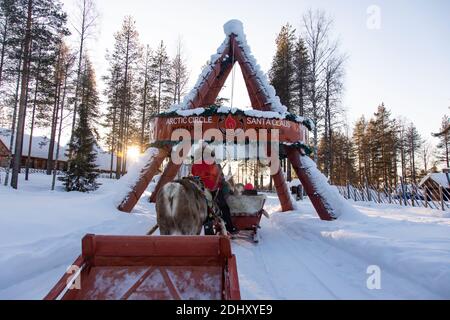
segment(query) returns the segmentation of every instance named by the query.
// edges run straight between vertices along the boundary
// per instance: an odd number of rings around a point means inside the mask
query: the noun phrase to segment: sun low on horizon
[[[131,145],[133,146],[129,146],[127,150],[127,154],[130,159],[134,161],[138,159],[142,153],[141,154],[141,149],[140,147],[136,145]]]

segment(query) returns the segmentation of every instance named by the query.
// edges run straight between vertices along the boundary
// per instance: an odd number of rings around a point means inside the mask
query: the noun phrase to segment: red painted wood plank
[[[227,297],[223,297],[228,300],[239,300],[241,299],[239,281],[237,269],[236,257],[233,255],[232,257],[228,259],[228,273],[229,289],[227,293]]]
[[[106,266],[152,266],[150,265],[159,266],[223,266],[223,259],[218,256],[200,256],[194,257],[184,256],[161,256],[157,257],[139,256],[114,257],[108,256],[94,256],[94,264],[99,267]]]
[[[121,298],[120,300],[127,300],[136,290],[150,275],[156,268],[152,266],[137,280]]]
[[[44,300],[56,300],[66,288],[68,283],[72,278],[75,274],[71,274],[65,273],[56,284],[44,298]],[[81,255],[74,261],[73,266],[80,268],[82,268],[85,262],[84,258]]]
[[[166,284],[172,296],[175,300],[181,300],[181,297],[177,289],[174,285],[169,276],[165,268],[164,267],[160,267],[159,270],[160,271]]]
[[[219,241],[221,241],[219,237],[183,236],[166,237],[162,236],[144,236],[140,237],[118,236],[95,236],[95,255],[102,256],[153,256],[151,257],[163,256],[167,257],[172,256],[215,256],[219,254]]]

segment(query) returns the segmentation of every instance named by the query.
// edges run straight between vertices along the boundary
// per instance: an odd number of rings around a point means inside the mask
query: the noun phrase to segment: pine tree
[[[390,111],[385,108],[383,103],[378,108],[373,118],[368,121],[362,116],[356,123],[353,133],[353,139],[356,161],[356,171],[359,182],[362,185],[368,183],[377,187],[384,186],[389,186],[396,183],[397,175],[397,153],[399,149],[398,144],[398,124],[391,116]],[[339,147],[334,147],[334,152],[338,152]]]
[[[18,184],[17,178],[21,167],[20,159],[23,149],[23,140],[24,132],[27,122],[27,114],[30,110],[29,105],[32,104],[32,115],[36,110],[36,101],[41,95],[42,75],[50,76],[52,72],[44,72],[45,67],[51,64],[47,61],[57,50],[61,38],[69,34],[66,27],[67,17],[63,11],[61,2],[57,0],[19,0],[15,1],[4,1],[3,5],[9,3],[6,18],[9,33],[6,45],[2,47],[3,56],[2,67],[2,88],[7,80],[11,86],[15,86],[15,91],[12,106],[11,141],[15,140],[13,174],[11,185],[16,189]],[[35,121],[31,121],[29,126],[33,127]],[[44,70],[39,72],[39,66]],[[7,172],[6,184],[9,178]]]
[[[10,33],[7,37],[5,45],[8,47],[3,46],[1,49],[6,51],[6,57],[3,65],[1,89],[0,93],[4,99],[7,108],[10,108],[10,133],[9,150],[13,150],[16,136],[16,131],[18,111],[19,95],[23,55],[24,46],[23,45],[22,38],[17,35],[23,32],[24,18],[24,13],[22,15],[16,2],[12,1],[8,13],[5,18],[9,26]],[[10,163],[7,167],[4,183],[5,187],[9,184],[10,167],[12,164],[13,158],[10,154],[8,161]]]
[[[269,74],[271,84],[275,89],[279,98],[280,98],[281,103],[287,107],[288,111],[293,111],[294,93],[293,94],[294,84],[294,67],[293,63],[294,61],[295,31],[290,24],[286,24],[281,30],[276,39],[276,51]],[[287,180],[292,181],[292,171],[290,163],[287,161],[283,167],[285,172],[287,172]]]
[[[11,47],[11,37],[13,36],[15,17],[17,9],[16,5],[13,0],[0,0],[0,35],[1,39],[0,58],[0,89],[2,86],[4,75],[5,68],[7,64],[8,60],[8,52]]]
[[[330,182],[335,185],[345,185],[349,182],[353,182],[357,181],[355,167],[356,162],[355,149],[353,145],[353,141],[341,132],[339,131],[332,131],[335,151],[334,149],[332,161],[338,170],[333,170],[329,175]],[[325,150],[327,147],[326,137],[324,135],[319,144],[319,159],[318,164],[323,172],[328,160]]]
[[[331,176],[334,169],[333,157],[333,153],[336,149],[333,145],[333,138],[334,136],[333,131],[339,120],[339,115],[343,113],[340,103],[341,103],[341,97],[343,90],[343,78],[344,72],[343,67],[344,61],[344,57],[339,55],[335,52],[326,60],[324,78],[324,124],[325,150],[325,173]]]
[[[153,56],[152,55],[153,53],[149,45],[147,45],[145,53],[142,57],[141,67],[140,72],[140,81],[141,86],[139,88],[139,103],[138,114],[141,125],[140,126],[140,130],[139,145],[141,149],[141,152],[144,152],[148,146],[148,141],[147,137],[149,136],[149,128],[151,116],[152,114],[156,113],[155,107],[153,101],[154,93],[156,85],[155,80],[154,70],[151,68]]]
[[[21,165],[21,161],[24,131],[25,127],[26,107],[26,100],[29,71],[29,60],[31,48],[32,36],[31,30],[32,26],[33,0],[28,0],[27,7],[27,18],[24,42],[23,65],[21,79],[21,84],[19,104],[18,115],[18,119],[14,152],[11,185],[14,189],[18,189],[18,178]]]
[[[61,107],[61,103],[64,91],[67,87],[67,78],[68,76],[66,68],[66,61],[68,60],[69,50],[67,46],[61,41],[58,48],[56,62],[54,68],[53,91],[54,89],[53,98],[54,96],[52,107],[50,108],[51,112],[50,121],[50,141],[48,151],[47,171],[47,175],[50,175],[53,169],[54,165],[54,158],[56,138],[59,112]]]
[[[73,191],[88,192],[96,190],[100,185],[96,180],[98,176],[96,169],[97,167],[95,163],[97,157],[97,153],[95,149],[96,142],[92,127],[93,117],[97,115],[98,97],[95,81],[95,74],[89,61],[85,57],[85,70],[81,76],[80,80],[81,90],[81,102],[79,106],[79,120],[75,129],[72,141],[69,145],[69,167],[64,176],[60,178],[67,192]]]
[[[362,184],[368,179],[368,175],[369,163],[368,158],[369,156],[368,151],[367,130],[368,124],[363,115],[355,124],[353,132],[353,139],[356,159],[357,169],[356,168],[359,184]]]
[[[297,111],[298,115],[303,116],[305,115],[305,108],[307,101],[307,95],[309,83],[310,71],[310,61],[306,47],[304,41],[300,35],[295,45],[293,65],[294,70],[293,81],[293,88],[294,94],[293,103],[298,109]]]
[[[107,98],[108,104],[106,113],[104,116],[104,121],[102,124],[103,128],[109,129],[107,133],[104,141],[110,152],[110,178],[113,178],[114,164],[114,160],[118,148],[117,143],[119,135],[119,118],[118,120],[120,109],[119,97],[120,79],[120,67],[116,64],[110,65],[110,74],[102,78],[106,86],[104,94]]]
[[[1,93],[4,94],[8,91],[14,91],[13,87],[18,74],[17,61],[22,59],[24,35],[26,26],[27,14],[27,0],[0,0],[0,27],[1,41],[0,74],[0,83]],[[10,83],[13,88],[7,88]]]
[[[394,172],[393,163],[395,163],[394,159],[396,155],[395,148],[395,142],[396,126],[395,122],[391,117],[390,111],[385,108],[384,104],[381,104],[378,108],[377,112],[374,114],[375,118],[371,122],[373,123],[371,135],[370,139],[373,174],[371,183],[375,183],[378,187],[382,182],[386,185],[390,183],[394,178]]]
[[[417,154],[419,153],[423,143],[423,141],[416,127],[411,123],[408,128],[406,136],[408,143],[408,149],[410,160],[410,181],[417,184]]]
[[[59,115],[56,116],[56,121],[57,125],[59,125],[56,144],[57,148],[54,162],[53,167],[52,183],[51,190],[55,189],[57,171],[58,167],[58,163],[60,155],[60,151],[61,139],[63,128],[64,115],[66,104],[67,97],[71,89],[69,83],[70,71],[75,61],[75,55],[71,54],[68,48],[64,44],[62,52],[63,53],[62,66],[61,64],[62,70],[61,75],[64,80],[63,81],[62,96],[60,100]],[[92,110],[95,112],[98,110]]]
[[[397,154],[397,158],[400,162],[400,171],[402,179],[406,179],[407,173],[408,154],[407,150],[408,150],[407,128],[407,124],[405,118],[400,118],[397,124],[397,129],[396,127],[397,132],[396,143]]]
[[[139,143],[141,131],[140,128],[141,120],[136,113],[139,108],[139,102],[140,98],[139,89],[142,85],[139,81],[140,62],[142,61],[142,47],[139,41],[139,37],[134,20],[129,16],[124,18],[121,30],[114,35],[115,39],[114,50],[106,56],[110,65],[108,78],[109,80],[109,85],[107,89],[107,93],[109,101],[106,126],[110,128],[108,140],[115,145],[110,145],[110,149],[114,150],[117,156],[116,169],[116,178],[118,179],[127,171],[127,162],[126,164],[128,146]]]
[[[295,31],[290,24],[287,24],[282,27],[280,32],[277,37],[276,42],[276,51],[269,74],[271,84],[275,89],[281,101],[281,103],[287,107],[289,111],[292,111],[293,103],[294,70],[294,51]]]
[[[79,39],[78,54],[78,58],[77,73],[75,81],[75,95],[73,98],[73,109],[71,129],[71,135],[70,139],[71,141],[75,129],[76,121],[78,113],[79,95],[80,83],[80,79],[83,68],[83,60],[86,43],[89,38],[92,34],[95,27],[96,21],[98,17],[94,1],[92,0],[77,0],[78,10],[78,15],[75,29],[78,34]]]
[[[166,48],[162,40],[160,44],[154,53],[152,66],[154,75],[155,75],[157,104],[157,114],[164,110],[166,110],[173,101],[173,97],[171,97],[170,92],[170,87],[172,86],[171,71],[171,64],[170,59],[167,53]]]
[[[442,163],[448,168],[450,167],[450,129],[449,131],[450,125],[449,126],[450,122],[449,116],[445,115],[442,120],[440,129],[438,134],[434,134],[435,137],[439,138],[439,142],[437,146],[438,155],[438,160]]]

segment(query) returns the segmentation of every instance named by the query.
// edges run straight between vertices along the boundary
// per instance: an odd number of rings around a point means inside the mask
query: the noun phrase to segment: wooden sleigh
[[[82,241],[82,254],[74,263],[69,272],[62,277],[44,299],[51,300],[170,300],[240,300],[240,294],[235,255],[232,254],[230,241],[227,237],[212,236],[208,237],[184,236],[106,236],[86,235]]]
[[[259,243],[259,237],[258,230],[260,227],[260,222],[262,215],[268,216],[264,209],[264,205],[267,198],[265,195],[232,195],[227,198],[227,203],[230,208],[232,223],[239,231],[236,238],[250,239],[255,243]]]

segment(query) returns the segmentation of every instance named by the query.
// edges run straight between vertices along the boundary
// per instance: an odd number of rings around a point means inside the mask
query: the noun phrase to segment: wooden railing
[[[390,187],[386,186],[382,187],[377,187],[367,184],[363,186],[360,185],[356,186],[349,184],[345,186],[337,186],[338,189],[341,195],[347,199],[358,201],[372,202],[380,204],[395,204],[403,206],[416,207],[422,207],[441,210],[444,211],[450,210],[450,194],[448,190],[442,187],[432,189],[426,186],[420,186],[416,184],[405,184],[401,183],[394,187]]]

